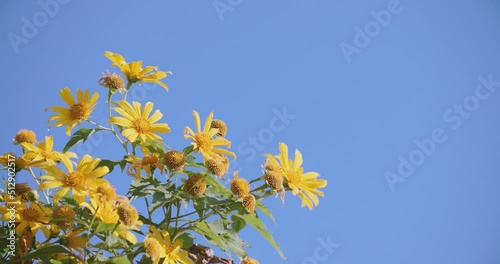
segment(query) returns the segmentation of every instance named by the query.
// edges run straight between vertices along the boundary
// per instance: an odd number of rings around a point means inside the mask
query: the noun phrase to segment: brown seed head
[[[164,153],[164,160],[165,164],[169,170],[179,170],[183,168],[185,163],[185,159],[184,154],[180,152],[175,150],[170,150]]]
[[[233,193],[234,194],[240,196],[238,197],[242,197],[249,193],[249,184],[247,180],[242,178],[238,178],[238,174],[239,173],[235,172],[233,181],[231,183],[230,188]]]
[[[122,77],[118,75],[113,73],[114,74],[110,74],[104,77],[99,80],[99,84],[104,87],[107,88],[111,89],[113,91],[126,87],[124,81]]]
[[[275,190],[281,190],[283,187],[283,177],[280,173],[273,171],[266,171],[265,174],[265,178],[266,184]]]
[[[70,219],[74,219],[75,217],[75,213],[72,207],[71,207],[67,205],[60,205],[53,210],[52,218],[56,219],[61,218]],[[72,222],[60,221],[56,224],[60,227],[64,229],[69,228],[72,224]]]
[[[243,201],[242,202],[243,206],[247,209],[248,212],[253,213],[254,213],[255,209],[256,201],[256,199],[254,195],[250,193],[249,193],[243,197]]]
[[[117,208],[117,212],[119,216],[120,220],[125,226],[130,227],[134,226],[137,222],[139,219],[139,215],[135,207],[127,203],[121,203]]]
[[[18,131],[13,140],[15,144],[18,144],[26,142],[29,143],[33,144],[36,143],[36,134],[31,130],[23,129],[19,131]]]
[[[216,135],[218,136],[225,137],[227,133],[227,127],[224,121],[217,119],[213,120],[212,120],[211,124],[211,128],[216,128],[219,130],[217,134]]]
[[[194,174],[191,174],[188,179],[185,183],[184,188],[184,190],[190,194],[195,197],[198,197],[204,194],[206,190],[207,186],[206,185],[206,181],[202,175],[198,173]]]

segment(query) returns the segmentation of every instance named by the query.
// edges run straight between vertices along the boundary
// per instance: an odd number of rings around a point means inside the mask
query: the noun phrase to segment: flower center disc
[[[86,113],[85,108],[83,105],[79,104],[74,104],[69,110],[70,114],[70,118],[73,120],[78,120],[85,119],[86,117]]]
[[[212,146],[211,144],[211,140],[209,136],[205,134],[198,134],[194,136],[195,142],[196,140],[196,145],[201,149],[205,150],[209,150]]]
[[[149,133],[151,130],[151,123],[143,118],[138,118],[133,122],[133,126],[136,131],[140,133]]]
[[[81,174],[79,172],[75,171],[65,175],[63,182],[64,180],[64,186],[69,187],[74,187],[83,185],[83,178]]]
[[[34,209],[30,208],[24,209],[21,213],[23,217],[26,221],[37,221],[40,216],[39,212]]]
[[[147,165],[151,166],[155,165],[158,161],[158,157],[155,155],[149,155],[151,156],[144,157],[141,163],[142,166],[149,166]]]

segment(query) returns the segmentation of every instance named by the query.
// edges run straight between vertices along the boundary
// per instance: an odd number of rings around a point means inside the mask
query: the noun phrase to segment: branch
[[[234,261],[231,259],[223,258],[216,256],[214,256],[214,253],[212,249],[198,244],[194,244],[188,249],[189,257],[189,258],[195,262],[195,264],[207,264],[211,263],[218,264],[234,264]]]

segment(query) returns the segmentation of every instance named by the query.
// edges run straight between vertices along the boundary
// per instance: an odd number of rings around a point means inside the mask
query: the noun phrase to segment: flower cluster
[[[151,102],[142,103],[127,100],[127,94],[134,84],[150,82],[169,90],[163,80],[170,73],[153,66],[143,67],[142,61],[127,62],[119,53],[105,52],[106,56],[122,73],[108,73],[99,80],[99,84],[107,89],[108,124],[98,124],[91,119],[100,97],[99,92],[79,89],[74,93],[67,87],[60,90],[59,95],[66,105],[47,107],[53,113],[48,119],[53,127],[65,127],[66,134],[71,136],[62,149],[56,148],[54,137],[49,135],[38,141],[34,131],[22,129],[13,137],[13,143],[20,148],[18,152],[6,152],[0,158],[2,167],[15,175],[16,183],[5,182],[5,189],[0,190],[0,216],[5,225],[0,227],[0,233],[7,235],[14,233],[16,256],[7,256],[8,260],[24,263],[54,261],[58,263],[185,263],[209,263],[224,259],[194,242],[196,234],[202,235],[212,245],[216,245],[228,254],[234,253],[244,263],[260,263],[248,255],[244,246],[246,242],[239,237],[239,232],[248,224],[258,229],[283,257],[273,237],[266,232],[257,211],[274,218],[261,200],[281,192],[282,201],[287,190],[302,199],[302,206],[312,209],[319,204],[318,196],[324,196],[321,190],[328,183],[315,172],[304,172],[302,154],[296,149],[294,159],[290,159],[287,144],[279,143],[279,155],[265,154],[262,175],[251,180],[239,176],[237,171],[233,172],[233,179],[227,183],[224,179],[230,169],[230,161],[236,159],[228,136],[228,127],[222,119],[214,119],[214,112],[209,113],[202,127],[199,113],[193,109],[194,129],[187,125],[179,136],[190,141],[183,149],[171,149],[162,136],[172,131],[160,110]],[[110,160],[88,155],[79,156],[70,150],[77,144],[82,144],[95,133],[110,133],[123,151]],[[127,194],[118,194],[109,174],[119,177],[121,183],[126,182],[129,188]]]

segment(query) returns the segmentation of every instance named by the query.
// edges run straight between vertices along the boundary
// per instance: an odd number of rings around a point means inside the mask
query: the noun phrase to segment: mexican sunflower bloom
[[[57,204],[60,199],[70,190],[71,190],[74,197],[77,202],[80,203],[84,202],[86,196],[91,189],[95,189],[98,186],[107,182],[107,181],[101,178],[109,172],[109,168],[105,166],[97,167],[100,159],[85,155],[76,166],[76,169],[73,168],[73,164],[67,160],[62,160],[63,164],[67,171],[66,173],[55,166],[51,166],[44,169],[49,173],[39,178],[45,180],[40,184],[38,189],[41,190],[61,187],[54,196],[54,204]]]
[[[166,78],[168,74],[172,74],[169,70],[168,72],[162,71],[158,71],[158,68],[153,66],[147,66],[143,69],[142,67],[143,63],[142,61],[135,61],[127,63],[123,56],[117,53],[106,51],[103,55],[112,61],[112,66],[118,66],[127,79],[130,83],[134,83],[143,81],[156,83],[164,88],[168,91],[168,86],[159,80]]]
[[[28,166],[38,166],[42,167],[55,165],[59,161],[64,160],[69,163],[71,158],[75,158],[78,156],[72,152],[66,152],[64,153],[58,152],[53,149],[54,142],[52,136],[46,136],[44,141],[37,143],[36,146],[27,142],[20,143],[27,151],[22,157],[29,162]]]
[[[97,217],[98,219],[107,224],[116,224],[116,228],[113,234],[124,238],[128,241],[134,244],[137,243],[137,237],[129,230],[134,230],[139,231],[138,226],[142,225],[142,221],[138,221],[138,217],[131,217],[131,209],[127,208],[124,210],[119,208],[117,201],[112,201],[99,199],[95,197],[90,198],[90,203],[85,202],[80,204],[89,209],[91,213]],[[135,211],[136,215],[138,213]]]
[[[42,207],[40,204],[32,203],[28,206],[23,203],[21,205],[15,206],[18,214],[18,218],[16,222],[18,222],[16,229],[16,234],[20,235],[28,227],[30,227],[31,232],[34,236],[40,228],[47,238],[50,236],[50,230],[46,225],[51,219],[48,215],[52,214],[52,210],[48,208]]]
[[[192,140],[193,150],[197,152],[201,153],[205,161],[207,161],[211,158],[220,158],[220,154],[225,154],[231,156],[236,157],[234,153],[226,149],[218,148],[220,146],[230,147],[231,142],[223,137],[214,137],[219,133],[219,129],[210,127],[212,123],[213,117],[213,112],[209,114],[206,120],[202,131],[201,126],[200,117],[198,112],[193,110],[193,114],[195,121],[197,132],[195,133],[190,127],[186,126],[184,130],[184,138],[188,138]]]
[[[164,258],[163,264],[175,264],[179,263],[184,264],[189,264],[193,263],[188,257],[188,252],[184,251],[181,252],[182,242],[177,240],[172,243],[170,236],[168,232],[163,230],[159,230],[154,227],[150,226],[150,232],[147,236],[145,242],[146,252],[148,256],[150,256],[155,264],[159,263],[160,258]]]
[[[302,201],[302,207],[306,206],[311,210],[320,203],[317,196],[324,196],[323,192],[317,189],[327,186],[327,181],[323,179],[317,179],[320,175],[316,172],[308,172],[304,173],[301,166],[303,161],[301,152],[296,149],[295,152],[295,160],[289,160],[288,153],[288,149],[287,145],[279,142],[280,154],[276,156],[272,156],[271,154],[265,154],[269,161],[273,167],[279,167],[286,183],[287,183],[291,190],[293,195],[298,195]],[[278,164],[277,158],[279,160]]]
[[[162,175],[164,170],[164,165],[162,164],[163,160],[160,158],[158,153],[152,153],[146,148],[141,148],[144,155],[143,158],[136,156],[130,156],[125,159],[131,163],[127,171],[129,175],[137,179],[141,179],[141,172],[143,169],[146,173],[146,176],[150,176],[153,170],[157,168],[159,169]]]
[[[115,111],[119,113],[122,117],[113,116],[109,119],[109,123],[115,124],[125,128],[125,129],[120,132],[125,137],[131,142],[134,142],[138,137],[143,144],[147,141],[145,140],[160,141],[163,139],[154,133],[167,133],[171,130],[166,123],[155,124],[155,122],[159,121],[163,116],[161,112],[157,109],[150,117],[154,104],[148,101],[143,108],[142,108],[140,103],[135,101],[131,104],[124,100],[122,100],[117,103],[118,107],[114,108]]]
[[[84,93],[81,89],[77,89],[76,100],[68,87],[59,90],[60,97],[62,98],[69,108],[61,106],[54,106],[47,108],[56,112],[49,118],[49,122],[51,121],[55,121],[54,126],[58,127],[66,125],[66,134],[70,135],[72,130],[75,126],[80,124],[82,120],[88,120],[92,111],[93,111],[96,104],[97,99],[99,98],[99,94],[95,93],[91,96],[88,88]]]

